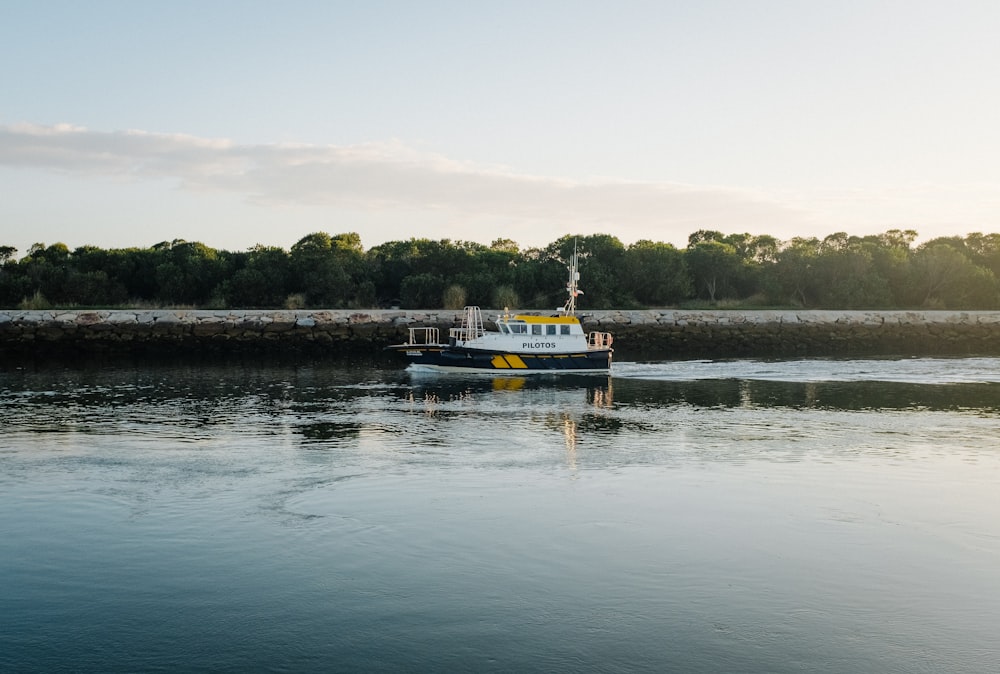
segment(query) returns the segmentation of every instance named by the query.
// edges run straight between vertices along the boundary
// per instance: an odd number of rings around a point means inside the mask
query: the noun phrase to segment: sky
[[[627,245],[642,239],[683,245],[699,228],[791,238],[915,229],[921,238],[1000,231],[1000,4],[993,0],[702,0],[358,1],[314,0],[110,1],[0,0],[0,242],[24,253],[35,243],[122,248],[183,239],[237,252],[259,244],[288,247],[311,232],[358,232],[365,248],[409,237],[474,241],[514,240],[523,248],[547,245],[565,234],[612,234]]]

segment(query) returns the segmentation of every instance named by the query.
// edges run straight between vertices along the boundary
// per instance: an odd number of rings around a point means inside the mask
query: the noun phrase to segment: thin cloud
[[[225,140],[141,131],[101,132],[74,126],[0,125],[0,165],[48,170],[84,176],[122,176],[138,179],[171,179],[185,190],[231,192],[260,205],[297,205],[342,207],[362,212],[405,211],[438,212],[451,221],[456,217],[524,224],[541,222],[560,223],[579,229],[603,229],[627,238],[653,238],[665,231],[689,232],[699,228],[753,231],[755,224],[766,223],[763,231],[785,230],[809,219],[804,211],[751,191],[722,187],[606,180],[578,181],[520,174],[501,168],[483,166],[418,151],[397,142],[341,146],[296,144],[240,145]]]

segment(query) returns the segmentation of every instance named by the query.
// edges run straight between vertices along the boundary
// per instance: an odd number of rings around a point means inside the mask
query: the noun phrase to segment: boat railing
[[[409,330],[409,340],[408,345],[439,344],[439,329],[436,327],[411,327]]]
[[[476,306],[465,306],[461,327],[457,328],[451,328],[449,331],[449,337],[459,341],[467,341],[481,337],[485,334],[484,324],[480,307]]]
[[[611,347],[613,340],[611,333],[605,332],[599,332],[595,331],[588,334],[588,349],[606,349]]]

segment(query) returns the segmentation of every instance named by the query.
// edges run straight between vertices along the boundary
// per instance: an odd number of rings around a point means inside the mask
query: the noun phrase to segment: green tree
[[[409,277],[422,275],[439,276],[451,282],[467,284],[470,297],[480,295],[476,287],[476,254],[487,249],[482,245],[463,242],[453,242],[449,240],[411,239],[407,241],[387,242],[370,250],[366,256],[375,292],[381,303],[402,297],[403,282]]]
[[[818,299],[818,288],[816,282],[815,270],[820,251],[820,243],[818,239],[796,237],[787,243],[777,254],[773,269],[773,286],[779,294],[779,304],[787,300],[807,308]]]
[[[5,246],[0,249],[0,307],[12,307],[17,305],[21,299],[28,295],[29,283],[21,265],[14,259],[17,249],[10,246]]]
[[[766,285],[766,269],[776,261],[780,243],[775,237],[768,235],[755,235],[748,233],[735,233],[727,235],[715,230],[698,230],[688,237],[688,252],[702,244],[723,244],[731,247],[732,255],[723,255],[718,248],[713,254],[716,258],[714,264],[723,264],[724,274],[715,281],[724,281],[724,286],[718,288],[715,293],[734,298],[747,298],[762,292]],[[711,246],[694,253],[693,257],[698,259],[696,265],[708,263],[704,259]],[[698,296],[710,296],[714,293],[699,285],[707,280],[702,277],[701,281],[696,280]],[[700,269],[695,273],[702,273],[705,269]]]
[[[888,285],[890,297],[889,303],[894,306],[903,306],[906,302],[910,277],[910,269],[912,253],[912,246],[917,236],[917,231],[892,229],[878,235],[863,237],[862,243],[872,256],[872,263],[879,276],[883,278]]]
[[[684,257],[693,279],[697,296],[706,298],[714,304],[722,297],[733,296],[733,281],[740,271],[742,263],[733,245],[715,240],[703,240],[688,246]]]
[[[199,305],[207,304],[212,298],[221,282],[229,275],[225,261],[216,250],[198,242],[187,242],[180,239],[168,244],[161,244],[159,249],[161,262],[156,266],[157,298],[168,304]]]
[[[856,242],[850,242],[845,246],[823,251],[817,261],[814,270],[821,305],[833,308],[868,308],[889,306],[892,302],[887,280],[878,273],[873,262],[871,251]]]
[[[997,306],[998,285],[996,277],[987,269],[972,262],[960,248],[954,242],[947,239],[935,239],[919,247],[913,258],[913,287],[914,297],[922,306],[934,308],[992,308]]]
[[[733,247],[740,262],[733,273],[730,283],[732,294],[738,298],[747,298],[764,291],[766,283],[765,268],[776,260],[780,242],[771,235],[754,235],[747,233],[734,233],[723,238],[722,242]]]
[[[688,249],[700,243],[711,242],[727,243],[726,236],[722,232],[715,230],[709,230],[701,229],[690,234],[688,238]]]
[[[370,271],[375,293],[379,303],[385,304],[400,301],[402,283],[405,278],[413,273],[413,260],[418,253],[418,245],[415,239],[407,241],[391,241],[371,248],[366,254],[365,258],[367,266]]]
[[[978,233],[971,233],[965,237],[965,245],[969,257],[974,263],[991,271],[996,278],[1000,279],[1000,234],[983,234]]]
[[[361,256],[360,245],[357,235],[344,235],[333,237],[323,232],[315,232],[304,237],[292,246],[290,256],[296,287],[305,294],[308,305],[314,307],[320,306],[338,308],[347,306],[356,293],[351,278],[351,273],[356,266],[360,267],[360,261],[354,259]]]
[[[617,237],[604,234],[593,235],[569,235],[562,237],[548,246],[546,252],[548,257],[561,263],[563,270],[563,283],[551,286],[550,295],[558,291],[562,298],[566,294],[557,290],[565,285],[565,268],[571,259],[575,249],[579,258],[579,270],[581,274],[581,289],[585,292],[581,302],[585,307],[600,309],[620,307],[630,305],[631,295],[625,288],[621,278],[621,270],[624,264],[626,248]],[[564,299],[559,299],[556,304],[561,304]]]
[[[282,307],[290,291],[292,273],[289,254],[282,248],[257,245],[245,255],[245,264],[240,268],[224,283],[223,292],[227,305],[237,307]]]
[[[30,248],[26,257],[20,264],[25,279],[23,286],[26,296],[40,295],[53,304],[68,303],[72,291],[70,259],[70,251],[64,243],[58,243],[47,246],[43,243],[35,243]]]
[[[516,247],[493,247],[489,248],[478,248],[468,249],[468,265],[465,271],[458,276],[456,280],[467,292],[467,303],[481,306],[503,308],[496,305],[496,289],[501,286],[514,286],[517,268],[526,262]]]
[[[691,280],[685,261],[683,252],[668,243],[658,243],[647,240],[641,240],[629,246],[625,254],[623,273],[626,287],[630,289],[636,301],[641,304],[653,306],[663,306],[673,304],[688,298],[692,294]]]
[[[117,258],[116,251],[110,251],[94,246],[83,246],[75,249],[70,256],[70,281],[71,287],[62,301],[79,304],[95,306],[123,305],[128,299],[128,293],[124,284],[118,277]]]
[[[506,238],[497,238],[490,245],[491,250],[517,255],[520,251],[518,244],[513,240]]]
[[[437,309],[441,308],[446,281],[440,274],[422,273],[406,277],[402,282],[400,291],[401,307],[409,309]]]
[[[519,263],[512,268],[513,286],[522,308],[546,309],[551,310],[561,306],[565,303],[567,275],[566,264],[561,260],[550,256],[545,249],[529,249],[522,252]],[[514,309],[514,305],[505,303],[501,306],[498,302],[497,307],[508,306]]]

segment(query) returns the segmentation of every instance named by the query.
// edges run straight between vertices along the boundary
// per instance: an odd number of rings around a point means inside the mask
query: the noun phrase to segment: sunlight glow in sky
[[[612,233],[626,243],[647,239],[683,244],[697,228],[773,235],[779,238],[916,229],[923,238],[1000,230],[1000,4],[991,0],[945,2],[876,0],[835,2],[709,0],[705,2],[554,0],[494,3],[436,2],[227,1],[154,3],[100,0],[85,3],[38,0],[0,6],[0,245],[14,245],[22,254],[35,242],[127,248],[180,238],[238,251],[259,243],[287,247],[311,231],[358,232],[365,246],[413,237],[490,241],[510,237],[523,247],[544,245],[567,233]]]

